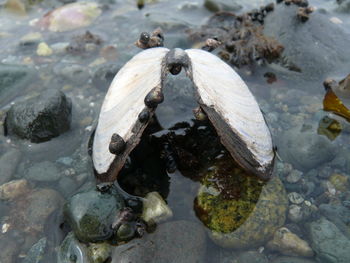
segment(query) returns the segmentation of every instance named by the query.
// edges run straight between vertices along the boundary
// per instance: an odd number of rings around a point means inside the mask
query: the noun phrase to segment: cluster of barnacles
[[[297,12],[297,16],[298,18],[301,22],[305,22],[309,19],[309,15],[314,11],[314,8],[309,6],[309,4],[307,0],[276,0],[277,3],[282,3],[283,1],[285,5],[289,5],[293,4],[298,6],[299,8]]]
[[[139,38],[135,43],[136,46],[142,49],[146,49],[156,47],[162,47],[164,43],[164,36],[162,31],[161,28],[157,28],[150,34],[147,32],[142,32]]]
[[[268,37],[263,34],[263,27],[254,23],[252,18],[254,16],[248,14],[237,17],[237,26],[231,29],[228,33],[229,38],[224,41],[224,46],[225,50],[218,52],[222,59],[230,61],[234,65],[238,67],[255,63],[260,64],[264,63],[266,60],[269,64],[279,58],[284,49],[284,47],[277,41],[272,38]]]
[[[190,37],[197,40],[207,39],[202,49],[209,51],[219,48],[218,54],[221,58],[237,67],[241,67],[247,65],[262,64],[266,62],[270,63],[280,58],[284,48],[279,42],[274,39],[263,34],[263,27],[265,16],[270,12],[274,10],[274,3],[269,4],[258,9],[255,9],[239,16],[226,12],[217,13],[208,21],[207,25],[203,26],[199,32],[191,32]],[[224,23],[221,27],[221,21],[224,21],[231,18],[232,22],[228,25]]]

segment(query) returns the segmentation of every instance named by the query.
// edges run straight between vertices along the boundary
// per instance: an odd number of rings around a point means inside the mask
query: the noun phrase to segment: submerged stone
[[[6,183],[0,186],[0,200],[9,200],[11,201],[20,196],[23,195],[28,192],[31,188],[27,180],[23,179],[19,179],[21,180],[14,180]]]
[[[14,174],[21,159],[22,154],[19,150],[14,148],[14,149],[9,150],[0,157],[0,165],[1,169],[0,174],[0,184],[6,183],[7,181],[11,179]]]
[[[60,210],[63,203],[63,199],[60,194],[56,191],[51,189],[36,189],[26,194],[22,195],[17,199],[15,204],[12,208],[9,215],[13,224],[17,229],[23,229],[27,234],[43,233],[45,225],[50,223],[49,220],[55,220],[52,217],[53,213]]]
[[[230,163],[221,161],[211,168],[199,191],[195,203],[195,210],[197,215],[200,219],[209,229],[210,236],[214,242],[223,247],[230,248],[241,249],[255,247],[264,244],[285,221],[288,202],[284,187],[279,178],[275,177],[265,184],[254,177],[248,176],[238,168],[234,168]]]
[[[71,115],[72,107],[71,100],[65,96],[64,92],[48,90],[38,98],[32,98],[12,106],[7,113],[6,124],[7,131],[9,135],[16,135],[21,138],[28,139],[33,142],[40,142],[47,141],[69,130],[71,121]]]
[[[109,191],[103,192],[93,189],[74,195],[66,204],[64,210],[65,216],[73,231],[78,239],[83,242],[94,242],[107,239],[112,236],[113,232],[111,226],[116,216],[118,211],[124,207],[124,202],[121,196],[113,188]]]
[[[295,18],[299,7],[295,5],[286,6],[285,4],[278,4],[273,12],[268,13],[264,21],[264,34],[273,37],[285,47],[282,55],[301,70],[301,75],[303,79],[314,80],[318,81],[324,77],[341,68],[347,68],[349,64],[350,54],[347,52],[350,35],[339,26],[329,21],[329,16],[320,12],[315,12],[310,15],[310,19],[304,23]]]
[[[9,102],[13,99],[19,94],[23,93],[26,88],[27,88],[29,83],[37,76],[35,69],[29,67],[18,65],[12,65],[4,64],[0,63],[0,105],[2,105]]]
[[[322,218],[309,224],[307,228],[308,229],[312,247],[316,254],[316,258],[321,262],[330,263],[346,263],[350,262],[350,249],[349,251],[350,244],[350,240],[346,238],[338,228],[332,223],[324,218]]]
[[[87,251],[87,250],[86,246],[78,241],[75,237],[73,232],[70,232],[67,236],[63,241],[57,253],[57,263],[66,263],[70,262],[79,263],[83,263],[88,262]]]
[[[42,238],[38,241],[38,242],[34,244],[28,252],[26,257],[23,261],[23,263],[39,263],[44,262],[43,259],[43,258],[45,255],[45,251],[47,247],[47,241],[46,237]]]
[[[278,151],[283,160],[291,164],[296,168],[302,171],[306,172],[330,161],[335,158],[336,152],[336,146],[331,143],[326,137],[318,135],[314,132],[310,131],[303,131],[299,128],[295,128],[286,132],[279,137]]]
[[[294,256],[311,257],[312,257],[314,253],[313,252],[308,243],[300,238],[295,234],[293,233],[288,229],[284,227],[282,227],[275,232],[273,239],[268,242],[267,246],[269,249],[277,251],[284,255]]]
[[[143,200],[143,212],[141,218],[147,222],[159,223],[166,220],[167,219],[171,218],[173,214],[171,210],[167,205],[163,199],[158,192],[152,192],[147,194]]]
[[[222,0],[206,0],[204,1],[204,5],[209,11],[213,12],[226,11],[238,11],[243,8],[242,7],[240,4],[238,4],[239,1],[232,0],[228,1]]]
[[[104,242],[105,243],[94,243],[89,245],[88,252],[89,262],[94,263],[102,263],[106,262],[111,255],[111,247],[108,243]]]
[[[158,226],[154,233],[150,234],[146,234],[142,239],[135,239],[124,245],[117,246],[113,252],[112,259],[112,263],[126,262],[139,263],[163,263],[167,262],[176,263],[203,262],[205,261],[205,252],[206,248],[205,233],[203,229],[199,224],[192,222],[182,220],[178,221],[168,222]]]
[[[98,4],[93,2],[77,2],[75,3],[67,4],[56,9],[46,14],[38,23],[38,25],[51,31],[56,32],[62,32],[69,31],[90,25],[102,12]]]
[[[44,182],[48,182],[57,181],[61,176],[61,174],[59,170],[55,164],[51,162],[47,161],[42,161],[44,162],[37,163],[30,167],[27,171],[25,175],[26,179],[35,181]]]

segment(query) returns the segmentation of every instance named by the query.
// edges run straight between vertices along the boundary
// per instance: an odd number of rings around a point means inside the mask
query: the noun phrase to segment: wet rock
[[[92,82],[94,86],[98,89],[103,91],[107,91],[108,87],[109,87],[114,77],[117,73],[119,70],[121,68],[114,63],[112,64],[106,64],[99,66],[96,70],[93,75]]]
[[[289,201],[293,204],[300,204],[304,202],[304,198],[298,193],[294,192],[290,193],[289,192],[288,197]]]
[[[19,0],[7,0],[4,5],[5,9],[10,12],[19,15],[26,15],[27,11],[27,7],[24,2],[25,1]]]
[[[218,198],[214,197],[216,192],[214,188],[209,188],[205,191],[202,189],[197,197],[198,203],[194,205],[201,208],[203,212],[208,213],[208,218],[201,218],[208,226],[208,219],[212,220],[209,235],[213,241],[222,247],[240,249],[255,247],[262,245],[271,237],[276,230],[284,224],[286,217],[286,213],[288,201],[286,196],[284,187],[279,178],[275,177],[262,187],[260,195],[257,201],[250,204],[244,198],[235,205],[234,199],[231,204],[223,201]],[[245,193],[241,193],[242,196],[246,195],[253,199],[255,190],[251,189]],[[210,218],[213,212],[218,217],[216,221]],[[204,200],[205,194],[207,201],[212,200],[212,204]]]
[[[300,170],[306,172],[310,169],[315,168],[330,161],[335,157],[336,153],[336,146],[331,143],[328,139],[323,136],[320,136],[310,131],[301,131],[299,127],[283,133],[279,139],[279,143],[278,147],[281,158],[285,161],[291,163],[295,167]]]
[[[348,0],[336,0],[336,1],[338,5],[338,6],[337,10],[341,12],[344,12],[349,13],[350,11],[350,1]]]
[[[67,65],[63,64],[63,65],[58,64],[54,69],[55,74],[59,77],[61,77],[77,85],[82,85],[87,83],[90,77],[90,75],[89,71],[86,67],[76,64],[71,64]]]
[[[282,256],[284,257],[279,257],[270,262],[273,263],[316,263],[316,261],[302,258],[298,257],[290,257]]]
[[[350,262],[350,249],[349,251],[350,244],[350,240],[346,238],[336,226],[332,223],[324,218],[318,220],[311,223],[307,226],[311,242],[311,246],[316,253],[316,257],[319,261],[323,262],[332,263],[345,263]]]
[[[30,167],[27,171],[25,175],[26,179],[35,181],[44,182],[49,182],[56,181],[61,177],[61,173],[55,164],[51,162],[47,161],[42,161],[44,162],[37,163]]]
[[[295,205],[294,204],[290,206],[288,212],[288,219],[293,222],[296,223],[302,221],[303,217],[303,214],[301,206]]]
[[[118,211],[124,207],[124,202],[122,198],[112,186],[111,191],[101,192],[94,189],[79,193],[73,196],[66,204],[64,210],[65,216],[73,231],[78,239],[84,242],[92,242],[107,239],[114,233],[111,227],[113,221],[116,216]]]
[[[78,3],[73,3],[62,6],[46,14],[37,24],[39,27],[46,28],[54,32],[62,32],[69,31],[80,28],[85,27],[91,24],[102,12],[98,4],[93,2],[76,2]]]
[[[0,157],[0,165],[1,169],[0,174],[0,185],[6,182],[12,178],[16,170],[22,155],[22,154],[19,150],[15,149],[11,149],[5,153]]]
[[[263,254],[256,251],[245,251],[247,252],[240,253],[237,258],[232,261],[232,263],[267,263],[269,262],[266,256]],[[230,259],[230,263],[231,261],[233,259]]]
[[[300,69],[303,78],[318,80],[340,68],[347,67],[350,55],[346,52],[350,36],[337,25],[329,21],[329,17],[325,14],[318,12],[312,13],[309,20],[304,24],[296,19],[296,14],[298,7],[294,5],[288,6],[280,4],[276,6],[275,10],[267,15],[264,21],[264,33],[269,36],[273,37],[282,44],[285,48],[283,55]]]
[[[321,213],[328,218],[333,217],[335,217],[339,219],[346,224],[349,224],[350,222],[350,209],[347,208],[341,205],[331,204],[321,204],[319,207]]]
[[[145,235],[142,239],[135,239],[124,245],[120,245],[114,249],[112,257],[112,263],[122,262],[145,263],[163,263],[165,262],[180,263],[204,262],[206,246],[205,237],[205,233],[202,227],[196,223],[180,220],[182,221],[175,221],[162,224],[159,225],[154,233]]]
[[[23,261],[23,263],[40,263],[44,262],[43,259],[43,258],[45,255],[45,251],[47,247],[47,240],[44,236],[44,238],[42,238],[35,244],[32,247],[28,252],[26,257]]]
[[[65,176],[60,179],[58,184],[60,189],[60,192],[66,197],[70,196],[79,185],[79,184],[74,181],[71,177]]]
[[[79,242],[75,237],[73,232],[70,232],[64,240],[59,248],[57,255],[57,263],[65,263],[70,262],[81,263],[90,262],[88,261],[87,250],[86,245]]]
[[[69,45],[69,43],[67,42],[57,42],[59,43],[55,43],[50,46],[53,51],[53,53],[57,54],[61,54],[66,53],[66,50]]]
[[[71,121],[71,113],[72,107],[71,100],[67,98],[63,92],[50,90],[39,96],[14,105],[10,108],[7,114],[6,127],[9,135],[16,135],[21,138],[28,139],[33,142],[40,142],[47,141],[69,130]]]
[[[12,237],[11,237],[7,234],[1,234],[0,237],[0,245],[1,249],[0,258],[0,262],[12,263],[16,262],[15,259],[17,256],[19,252],[19,247],[13,239]]]
[[[108,243],[104,242],[105,243],[96,243],[90,244],[89,248],[88,249],[88,256],[90,260],[89,262],[94,263],[102,263],[107,262],[108,258],[112,257],[111,256],[111,252],[112,248]]]
[[[15,206],[11,209],[10,213],[10,217],[13,221],[13,225],[18,229],[22,229],[27,233],[42,233],[45,225],[54,211],[61,209],[63,203],[63,199],[59,193],[51,189],[36,189],[18,199]]]
[[[334,187],[337,191],[345,192],[346,191],[350,189],[349,178],[349,176],[344,175],[335,173],[330,176],[329,181]]]
[[[152,192],[147,194],[143,200],[143,212],[141,218],[147,222],[159,223],[168,219],[172,217],[173,214],[171,210],[167,205],[161,196],[156,192]]]
[[[41,44],[40,42],[37,48],[36,53],[39,56],[48,56],[52,55],[53,51],[45,42],[41,42]]]
[[[21,180],[14,180],[4,184],[0,186],[0,200],[10,200],[10,201],[16,198],[25,194],[30,191],[30,187],[28,181],[24,179],[19,179]]]
[[[42,41],[43,38],[41,33],[37,32],[32,32],[23,36],[20,40],[19,45],[22,46],[32,46],[38,44]]]
[[[313,252],[308,243],[300,238],[295,234],[291,232],[288,228],[282,227],[276,231],[272,240],[271,240],[267,243],[267,247],[272,250],[277,251],[284,255],[293,256],[312,257],[314,253]]]
[[[98,47],[98,46],[102,44],[102,40],[98,35],[94,34],[87,30],[84,34],[80,34],[73,37],[69,45],[66,50],[69,53],[73,55],[80,55],[84,56],[95,51]]]
[[[300,180],[302,176],[302,172],[301,172],[297,170],[293,170],[287,177],[287,179],[286,177],[287,182],[292,183],[296,183]]]
[[[320,204],[319,209],[320,213],[324,216],[330,221],[337,226],[337,227],[346,237],[350,239],[350,230],[348,226],[350,222],[350,209],[347,208],[341,205],[333,204]]]
[[[239,1],[232,0],[228,1],[220,0],[205,0],[204,5],[208,10],[212,12],[227,11],[237,11],[241,9],[243,7],[237,2]]]
[[[12,65],[4,64],[0,63],[0,105],[3,105],[9,102],[13,99],[19,94],[23,93],[26,88],[28,87],[28,83],[30,83],[36,78],[37,74],[35,69],[24,66],[16,65]]]

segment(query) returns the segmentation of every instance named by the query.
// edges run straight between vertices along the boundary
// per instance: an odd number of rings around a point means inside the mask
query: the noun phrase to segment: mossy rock
[[[112,190],[105,192],[101,192],[95,189],[91,189],[87,191],[78,193],[71,197],[71,199],[65,204],[64,209],[65,218],[71,227],[76,237],[83,242],[95,242],[105,240],[111,237],[113,233],[111,226],[118,212],[125,206],[124,201],[119,193],[113,188]]]
[[[265,183],[254,177],[246,175],[243,171],[233,166],[231,160],[219,161],[216,166],[213,166],[204,180],[195,202],[195,207],[196,213],[199,218],[209,229],[209,235],[214,242],[223,247],[227,248],[242,249],[260,246],[270,239],[275,231],[284,224],[286,217],[286,213],[288,201],[283,184],[278,177],[273,177],[269,182]]]

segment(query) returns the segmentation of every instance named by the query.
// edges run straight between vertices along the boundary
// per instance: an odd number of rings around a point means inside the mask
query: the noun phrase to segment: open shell
[[[165,48],[155,48],[143,51],[132,58],[117,74],[113,80],[107,93],[101,109],[93,143],[93,161],[96,172],[105,180],[114,180],[122,167],[128,155],[138,143],[143,131],[147,127],[147,122],[139,122],[138,116],[143,110],[149,110],[152,115],[152,109],[147,109],[144,103],[144,99],[151,90],[156,87],[161,87],[162,61],[165,55],[169,50]],[[121,154],[117,156],[109,152],[109,146],[111,138],[114,133],[123,138],[126,144],[125,151]],[[113,167],[110,166],[113,162]]]
[[[190,49],[185,51],[190,58],[191,62],[190,72],[199,98],[199,103],[201,107],[206,113],[221,139],[222,143],[238,163],[247,170],[263,179],[267,179],[270,177],[274,156],[271,136],[260,109],[255,99],[244,82],[232,68],[217,57],[208,52],[197,49]]]
[[[255,99],[244,82],[232,68],[217,57],[203,50],[191,49],[185,51],[178,49],[170,51],[165,48],[152,48],[141,52],[132,58],[118,73],[114,79],[108,91],[102,106],[95,135],[93,146],[93,163],[100,180],[111,181],[115,180],[127,157],[134,147],[138,144],[143,132],[149,121],[140,120],[139,115],[146,111],[152,116],[155,108],[149,102],[149,97],[161,95],[163,82],[169,70],[170,65],[177,61],[186,69],[186,73],[194,83],[198,102],[216,129],[221,141],[236,161],[245,169],[263,179],[270,179],[274,157],[271,136],[259,107]],[[118,135],[126,142],[122,152],[115,155],[110,153],[109,146],[113,133]],[[155,101],[162,101],[162,98],[155,98]]]

